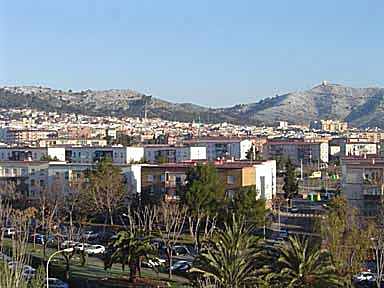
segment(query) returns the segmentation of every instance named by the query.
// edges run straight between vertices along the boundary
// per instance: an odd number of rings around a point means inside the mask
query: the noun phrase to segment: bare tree
[[[54,180],[51,185],[42,187],[39,192],[38,201],[38,208],[40,212],[40,217],[41,228],[44,232],[43,251],[43,257],[46,258],[46,250],[48,242],[48,237],[54,233],[57,228],[57,224],[59,219],[59,215],[60,205],[63,205],[62,199],[62,195],[61,182],[58,180]]]
[[[162,225],[161,229],[159,229],[159,233],[166,250],[169,268],[169,278],[172,279],[172,270],[171,270],[173,255],[173,247],[177,242],[183,230],[186,218],[187,209],[175,203],[169,203],[163,202],[160,207],[160,221]]]
[[[116,209],[122,202],[125,196],[125,188],[122,174],[120,168],[113,165],[111,161],[107,160],[102,160],[98,165],[97,169],[90,174],[89,191],[98,211],[106,215],[106,220],[109,216],[110,224],[112,225],[114,224],[113,215]]]
[[[6,211],[2,208],[4,207],[0,200],[0,211],[1,215],[7,217],[7,220],[15,227],[17,227],[17,232],[11,237],[11,245],[12,259],[14,264],[11,270],[6,264],[6,262],[0,263],[0,287],[15,287],[24,288],[28,287],[28,283],[24,279],[22,274],[23,270],[22,267],[29,262],[29,257],[27,253],[28,227],[30,220],[34,213],[33,209],[17,210],[7,206]],[[1,252],[4,253],[4,239],[2,234],[0,240],[2,249]]]

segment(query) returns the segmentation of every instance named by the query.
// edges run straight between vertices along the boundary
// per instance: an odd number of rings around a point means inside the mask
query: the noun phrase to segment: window
[[[227,184],[235,184],[235,176],[231,175],[227,176]]]

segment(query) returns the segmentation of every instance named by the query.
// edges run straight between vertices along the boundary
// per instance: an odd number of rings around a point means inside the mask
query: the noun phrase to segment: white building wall
[[[47,152],[48,156],[50,156],[53,160],[55,157],[60,161],[65,161],[65,148],[63,147],[49,147],[48,149],[47,147]]]
[[[197,146],[195,147],[188,147],[188,148],[190,155],[190,160],[206,160],[207,158],[207,156],[206,147],[202,146],[198,147]]]
[[[144,148],[142,147],[126,147],[126,156],[125,163],[128,164],[132,162],[137,162],[143,159],[144,157]]]
[[[320,143],[320,160],[323,162],[328,163],[329,159],[329,146],[327,142],[323,142],[325,143]]]
[[[256,189],[258,192],[258,198],[263,198],[266,200],[271,200],[276,194],[276,160],[268,160],[270,161],[265,161],[260,164],[254,165],[256,172]]]
[[[235,159],[246,160],[246,155],[248,151],[249,151],[252,146],[252,141],[248,139],[244,139],[246,140],[242,140],[239,144],[239,148],[240,150],[237,155],[237,152],[236,154]],[[239,158],[236,158],[237,157]]]
[[[128,195],[137,193],[140,194],[141,192],[141,168],[142,164],[130,164],[132,165],[128,166],[121,167],[122,171],[127,182],[127,191]]]

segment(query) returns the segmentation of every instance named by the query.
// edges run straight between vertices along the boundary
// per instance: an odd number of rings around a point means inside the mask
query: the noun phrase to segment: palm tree
[[[106,258],[104,260],[105,268],[110,268],[113,263],[122,263],[122,269],[124,270],[125,265],[128,264],[130,271],[130,281],[135,282],[137,277],[138,271],[140,274],[141,268],[140,264],[141,258],[145,257],[147,258],[154,254],[154,249],[150,243],[148,237],[143,237],[137,232],[132,232],[122,231],[117,234],[117,238],[113,240],[109,246],[109,253],[106,254]]]
[[[279,287],[295,288],[324,287],[342,287],[341,280],[337,276],[335,268],[331,263],[331,259],[329,253],[325,250],[321,250],[316,246],[309,247],[308,239],[301,240],[296,237],[289,237],[287,243],[283,243],[277,248],[280,255],[277,261],[277,270],[274,266],[270,268],[275,271],[270,273],[266,278],[271,284],[278,282]]]
[[[234,215],[231,223],[226,223],[224,229],[216,231],[212,240],[208,242],[206,248],[202,249],[199,255],[194,262],[191,272],[198,272],[202,278],[212,283],[214,283],[212,287],[230,287],[234,288],[241,287],[252,287],[259,279],[259,273],[257,262],[260,255],[259,238],[250,234],[250,228],[245,227],[244,218],[237,219]]]

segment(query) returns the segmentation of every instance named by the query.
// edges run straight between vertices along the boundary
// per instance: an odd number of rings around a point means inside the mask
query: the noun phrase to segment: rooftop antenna
[[[147,120],[147,109],[148,97],[150,96],[146,96],[145,98],[144,109],[144,119]]]
[[[201,120],[200,115],[199,113],[198,120],[198,139],[200,139],[200,132]]]

